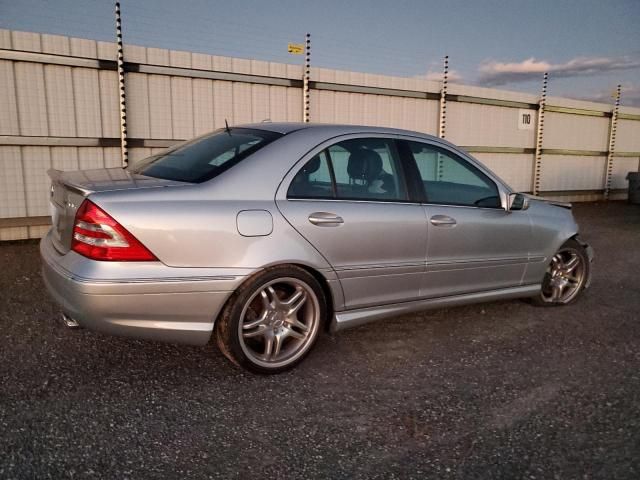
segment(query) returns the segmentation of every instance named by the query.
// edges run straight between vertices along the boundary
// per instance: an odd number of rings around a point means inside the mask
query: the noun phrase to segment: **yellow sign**
[[[300,55],[304,54],[304,45],[302,44],[290,44],[292,43],[288,44],[288,53],[293,54]]]

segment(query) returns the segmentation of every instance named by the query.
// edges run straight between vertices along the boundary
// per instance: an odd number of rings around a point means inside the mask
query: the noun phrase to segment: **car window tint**
[[[327,154],[324,151],[315,156],[305,164],[295,176],[288,190],[288,197],[293,198],[333,198],[334,194]]]
[[[498,191],[494,182],[473,165],[449,151],[425,143],[409,141],[408,143],[422,180],[427,198],[429,203],[496,208],[500,208],[501,204]]]
[[[343,199],[407,200],[405,184],[403,180],[399,160],[392,140],[381,138],[362,138],[343,141],[329,147],[328,151],[335,176],[337,197]]]
[[[282,136],[282,134],[263,130],[240,128],[232,128],[228,130],[223,129],[180,144],[165,151],[161,154],[145,158],[127,167],[131,172],[153,177],[187,182],[198,183],[211,179],[235,165],[271,142]]]

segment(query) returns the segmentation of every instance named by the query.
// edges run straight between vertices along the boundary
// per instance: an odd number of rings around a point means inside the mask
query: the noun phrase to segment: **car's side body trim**
[[[541,285],[535,284],[467,294],[435,298],[363,308],[354,310],[335,312],[331,326],[331,331],[335,332],[365,324],[374,321],[396,316],[425,310],[499,300],[529,297],[534,296],[539,293]]]
[[[347,278],[354,275],[349,272],[358,272],[354,276],[360,276],[363,272],[372,272],[388,270],[394,270],[394,273],[410,273],[435,271],[439,271],[443,269],[474,268],[489,266],[535,263],[546,260],[545,256],[524,256],[520,257],[509,257],[475,258],[461,260],[429,261],[418,263],[370,264],[338,266],[334,268],[340,278]],[[381,273],[382,276],[387,273]]]
[[[534,261],[527,257],[501,257],[499,258],[476,258],[460,260],[427,261],[426,265],[427,271],[436,271],[452,269],[469,268],[475,268],[495,266],[519,264],[524,264]]]

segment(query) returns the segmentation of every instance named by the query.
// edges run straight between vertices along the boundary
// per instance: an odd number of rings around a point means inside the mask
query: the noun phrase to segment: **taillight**
[[[103,210],[89,200],[85,200],[81,205],[76,214],[71,249],[76,252],[93,260],[110,261],[154,261],[158,259],[147,248],[120,224]]]

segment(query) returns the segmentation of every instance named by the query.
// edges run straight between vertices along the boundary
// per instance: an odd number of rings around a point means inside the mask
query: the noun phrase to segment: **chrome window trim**
[[[406,201],[388,200],[366,200],[346,199],[324,198],[313,198],[287,197],[286,201],[302,201],[325,202],[357,203],[374,203],[410,205],[431,206],[477,209],[495,211],[505,211],[505,209],[501,207],[483,207],[467,205],[446,204],[442,203],[422,202]]]
[[[367,203],[382,204],[389,205],[387,204],[410,205],[424,205],[419,202],[408,201],[388,200],[369,200],[349,199],[327,198],[315,198],[311,197],[307,198],[292,197],[288,197],[284,200],[291,201],[300,201],[323,202],[329,202],[352,203]]]
[[[424,202],[420,205],[427,206],[452,207],[453,208],[464,208],[477,209],[495,211],[506,211],[505,207],[482,207],[470,205],[466,205],[450,204],[442,203]]]

